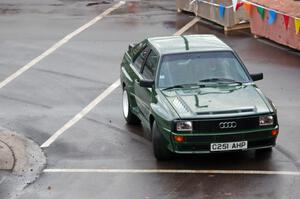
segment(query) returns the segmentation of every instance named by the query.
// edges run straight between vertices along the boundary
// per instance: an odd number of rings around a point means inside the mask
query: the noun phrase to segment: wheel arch
[[[152,131],[153,124],[155,120],[154,116],[152,115],[154,114],[150,114],[149,118],[149,122],[150,128]]]

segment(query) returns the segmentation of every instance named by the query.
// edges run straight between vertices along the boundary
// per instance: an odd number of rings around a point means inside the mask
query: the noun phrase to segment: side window
[[[140,71],[145,60],[149,51],[149,48],[147,47],[143,50],[142,51],[135,60],[133,64],[135,68],[139,71]]]
[[[150,80],[154,80],[157,67],[159,59],[158,54],[157,56],[153,50],[149,53],[147,60],[146,60],[144,68],[142,74],[144,78]]]

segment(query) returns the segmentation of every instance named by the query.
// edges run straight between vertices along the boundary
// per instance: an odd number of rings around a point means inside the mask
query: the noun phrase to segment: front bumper
[[[220,153],[218,152],[210,152],[210,144],[213,143],[236,142],[241,141],[248,141],[248,148],[242,150],[250,150],[254,149],[267,148],[275,146],[276,144],[277,135],[272,135],[272,129],[268,129],[266,130],[261,130],[242,132],[227,133],[219,134],[221,133],[197,134],[178,134],[171,132],[171,136],[170,139],[172,143],[172,149],[168,148],[175,153]],[[174,140],[174,135],[180,135],[184,136],[184,142],[179,143]],[[274,129],[278,129],[278,127]]]

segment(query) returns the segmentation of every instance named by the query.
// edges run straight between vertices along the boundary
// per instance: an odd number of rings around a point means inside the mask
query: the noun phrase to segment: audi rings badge
[[[237,127],[237,123],[234,121],[230,121],[232,122],[220,122],[219,124],[219,128],[222,129],[233,129]]]

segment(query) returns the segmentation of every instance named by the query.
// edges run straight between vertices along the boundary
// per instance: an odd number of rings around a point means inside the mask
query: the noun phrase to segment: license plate
[[[236,150],[247,149],[247,141],[241,141],[237,142],[233,142],[219,143],[211,143],[210,148],[211,151],[223,151]]]

